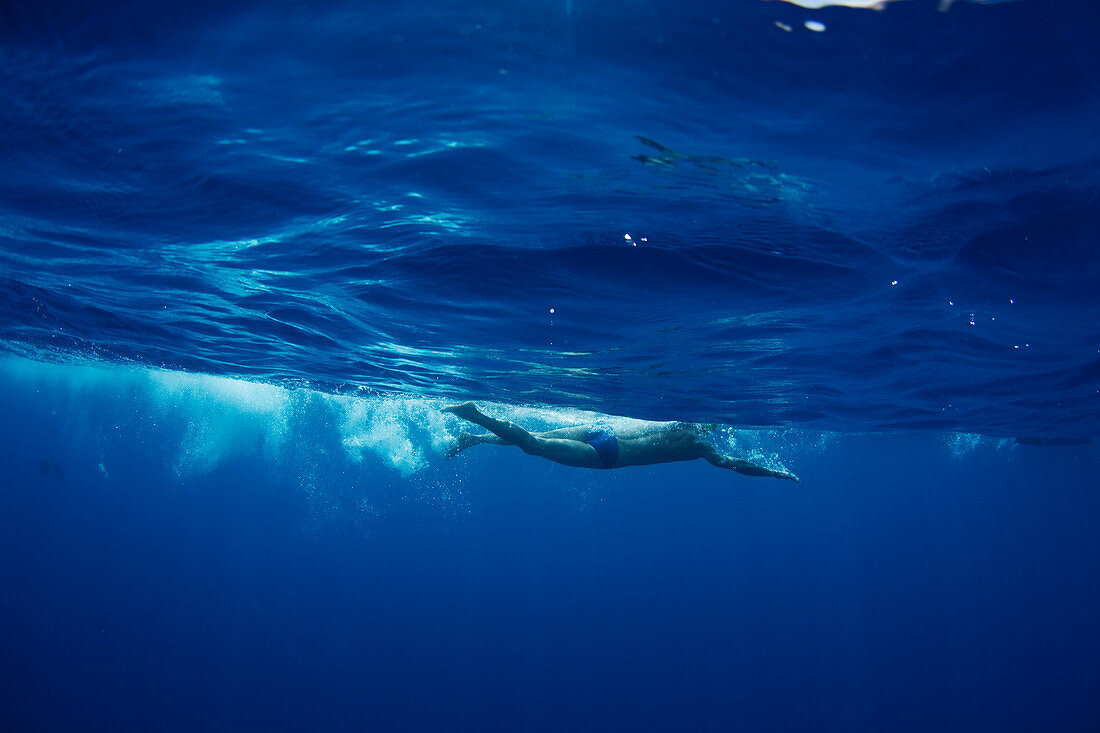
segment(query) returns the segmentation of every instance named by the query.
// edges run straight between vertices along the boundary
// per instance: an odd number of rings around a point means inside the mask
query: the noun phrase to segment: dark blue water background
[[[4,730],[1095,730],[1100,723],[1100,562],[1097,431],[1100,399],[1100,141],[1100,5],[1094,2],[893,3],[883,12],[746,0],[726,3],[554,2],[31,4],[0,7],[0,606],[0,723]],[[437,410],[452,398],[474,398],[533,429],[593,419],[577,409],[643,418],[720,422],[719,447],[801,475],[803,485],[732,475],[701,462],[603,472],[570,469],[490,447],[443,459],[461,424]],[[1013,438],[1071,439],[1084,445],[1034,446]]]

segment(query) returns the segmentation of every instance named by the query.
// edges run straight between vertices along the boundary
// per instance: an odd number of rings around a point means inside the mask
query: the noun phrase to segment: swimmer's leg
[[[504,444],[519,446],[526,453],[546,458],[562,464],[580,467],[598,468],[602,465],[598,454],[592,446],[580,440],[567,438],[549,437],[531,433],[514,423],[497,419],[484,414],[471,402],[441,408],[444,412],[448,412],[484,428],[500,438]]]
[[[459,453],[471,447],[478,445],[490,444],[497,445],[506,445],[502,438],[492,433],[480,434],[474,434],[462,432],[457,437],[454,443],[447,448],[445,455],[448,458],[453,458]]]
[[[746,460],[720,454],[711,444],[705,444],[705,448],[701,457],[705,458],[710,463],[718,467],[735,471],[744,475],[763,477],[773,477],[778,479],[791,480],[797,483],[801,483],[800,479],[795,475],[785,471],[776,471]]]
[[[500,438],[504,444],[515,445],[528,452],[530,447],[534,449],[537,439],[533,434],[512,422],[495,419],[481,412],[473,402],[468,402],[445,407],[441,410],[450,413],[484,428]]]

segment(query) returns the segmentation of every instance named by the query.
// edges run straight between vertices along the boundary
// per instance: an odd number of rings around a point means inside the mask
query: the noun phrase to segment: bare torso
[[[619,437],[618,445],[619,449],[617,465],[622,466],[644,465],[696,459],[702,457],[705,450],[710,447],[696,432],[678,427],[633,437]]]

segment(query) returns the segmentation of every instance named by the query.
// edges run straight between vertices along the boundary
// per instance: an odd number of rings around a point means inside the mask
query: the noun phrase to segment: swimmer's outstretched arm
[[[797,483],[801,483],[800,479],[795,475],[789,472],[769,469],[763,466],[741,459],[729,458],[727,463],[720,466],[724,468],[728,468],[744,475],[753,476],[768,476],[785,480],[791,480]]]
[[[747,476],[770,477],[785,480],[791,480],[797,483],[801,483],[800,479],[792,473],[770,469],[746,460],[723,455],[714,450],[702,456],[711,464],[721,468],[729,469]]]

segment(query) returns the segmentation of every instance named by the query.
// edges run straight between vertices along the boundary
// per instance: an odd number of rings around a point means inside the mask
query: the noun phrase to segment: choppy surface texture
[[[932,2],[893,3],[883,12],[837,7],[809,10],[786,3],[421,3],[120,6],[108,14],[48,5],[6,10],[0,45],[4,179],[0,183],[0,333],[11,350],[35,357],[60,350],[220,375],[431,396],[463,396],[578,407],[629,415],[841,430],[932,427],[1000,435],[1092,435],[1096,433],[1100,350],[1098,173],[1097,5],[1091,1],[955,4],[944,13]]]

